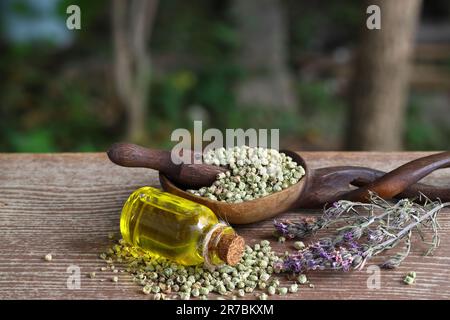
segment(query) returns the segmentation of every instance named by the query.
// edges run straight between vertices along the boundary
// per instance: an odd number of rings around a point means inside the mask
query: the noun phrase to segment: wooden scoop
[[[130,167],[147,167],[161,171],[159,177],[163,189],[177,195],[205,205],[211,209],[221,218],[231,223],[238,224],[246,224],[271,218],[282,212],[296,208],[321,208],[325,205],[341,199],[356,201],[368,201],[369,191],[374,191],[382,197],[386,199],[397,197],[417,197],[420,191],[432,200],[439,199],[443,201],[450,201],[450,188],[441,188],[415,183],[435,170],[450,166],[450,152],[445,152],[414,160],[388,173],[368,168],[350,166],[322,168],[314,170],[310,170],[302,157],[297,153],[290,151],[282,151],[305,169],[305,175],[298,183],[283,190],[258,199],[239,203],[229,203],[212,200],[194,195],[184,190],[188,188],[194,188],[211,185],[219,172],[225,172],[226,168],[208,165],[174,165],[170,158],[170,153],[166,151],[151,150],[128,144],[114,144],[108,152],[110,159],[117,164]]]
[[[310,171],[303,158],[296,153],[292,152],[282,151],[292,157],[295,162],[303,167],[305,171],[305,175],[301,178],[299,182],[281,191],[259,198],[250,201],[246,201],[239,203],[230,203],[212,200],[204,197],[195,196],[179,187],[163,174],[159,173],[160,182],[164,190],[182,197],[202,204],[208,207],[217,215],[229,223],[238,224],[246,224],[264,220],[273,217],[282,212],[292,209],[301,197],[310,178]]]

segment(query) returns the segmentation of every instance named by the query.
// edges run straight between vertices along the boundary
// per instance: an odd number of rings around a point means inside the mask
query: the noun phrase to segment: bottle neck
[[[237,264],[242,256],[245,246],[243,238],[237,235],[232,227],[224,223],[218,223],[211,228],[205,238],[203,246],[203,256],[206,267],[212,269],[216,266],[226,263],[232,265]]]

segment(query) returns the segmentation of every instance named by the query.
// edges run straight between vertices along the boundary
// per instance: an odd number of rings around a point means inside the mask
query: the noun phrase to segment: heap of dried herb
[[[294,280],[289,286],[282,286],[274,274],[281,271],[275,267],[282,261],[272,250],[269,240],[264,240],[251,247],[247,245],[240,263],[233,267],[225,265],[215,270],[208,270],[202,265],[186,267],[163,258],[159,258],[130,245],[126,244],[122,239],[119,243],[99,256],[107,263],[108,267],[102,267],[100,271],[107,271],[120,272],[114,265],[117,264],[124,268],[121,272],[128,272],[141,287],[144,294],[152,294],[154,299],[181,299],[185,300],[193,298],[207,299],[211,293],[219,294],[218,300],[224,298],[232,299],[253,296],[265,301],[270,295],[283,295],[298,292],[298,285]],[[308,280],[304,276],[298,279],[299,284],[305,284]],[[111,280],[116,283],[120,279],[115,275]]]
[[[258,148],[253,148],[246,146],[227,148],[221,148],[210,150],[203,157],[206,164],[221,166],[229,166],[230,170],[225,173],[220,173],[213,185],[195,190],[186,190],[192,194],[223,202],[236,203],[253,200],[287,188],[292,185],[296,184],[305,174],[304,168],[296,163],[292,158],[274,149]]]
[[[323,216],[318,219],[306,218],[297,222],[287,221],[274,221],[278,235],[291,239],[296,238],[302,239],[313,234],[322,229],[337,225],[336,235],[329,237],[324,237],[284,259],[282,267],[283,271],[301,272],[309,270],[322,270],[326,269],[347,271],[353,269],[363,268],[368,260],[384,251],[404,244],[404,250],[387,259],[381,266],[385,268],[395,268],[407,257],[411,249],[411,238],[413,230],[417,231],[423,241],[431,245],[425,255],[431,254],[439,246],[438,223],[436,217],[442,208],[450,205],[450,203],[433,202],[426,198],[423,206],[408,199],[404,199],[392,204],[371,193],[370,203],[363,203],[341,200],[324,210]],[[426,242],[424,230],[429,228],[432,232],[431,242]]]

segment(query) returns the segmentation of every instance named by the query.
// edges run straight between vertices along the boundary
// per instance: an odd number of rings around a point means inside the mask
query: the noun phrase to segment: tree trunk
[[[393,1],[379,0],[371,0],[366,2],[365,8],[373,3],[381,8],[381,30],[370,30],[364,27],[362,42],[356,60],[356,67],[352,87],[351,107],[347,137],[348,148],[352,150],[398,150],[402,148],[403,129],[405,114],[405,105],[407,101],[410,63],[411,55],[414,43],[415,30],[420,10],[421,0],[397,0]]]
[[[297,100],[292,85],[287,66],[288,55],[287,50],[287,28],[281,1],[277,0],[233,0],[232,9],[236,22],[241,45],[238,62],[246,73],[246,77],[237,87],[237,98],[239,103],[244,106],[252,106],[272,108],[277,107],[287,110],[295,110],[297,106]]]
[[[147,108],[149,95],[151,71],[150,56],[148,49],[148,44],[156,12],[157,4],[157,0],[114,0],[113,5],[113,32],[115,63],[114,67],[116,88],[119,96],[126,109],[127,115],[127,140],[136,143],[144,143],[146,139],[146,133],[145,128],[147,117]]]

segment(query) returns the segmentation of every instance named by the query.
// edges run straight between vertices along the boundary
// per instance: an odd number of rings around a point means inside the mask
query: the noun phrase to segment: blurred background
[[[17,152],[103,151],[114,141],[127,140],[153,147],[170,148],[170,133],[177,128],[193,128],[193,120],[203,120],[203,128],[280,128],[281,147],[299,150],[438,150],[450,148],[450,0],[374,0],[370,1],[350,0],[163,0],[95,0],[1,0],[0,8],[0,152]],[[381,30],[366,29],[367,8],[371,3],[381,6]],[[81,8],[81,30],[68,30],[66,9],[73,3]]]

